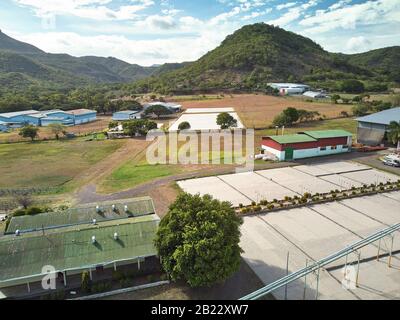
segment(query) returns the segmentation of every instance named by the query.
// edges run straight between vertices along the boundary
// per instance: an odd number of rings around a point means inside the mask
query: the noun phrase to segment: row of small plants
[[[324,194],[318,193],[314,194],[306,193],[302,196],[297,196],[291,197],[287,196],[280,200],[274,198],[272,201],[262,200],[258,203],[253,201],[250,206],[244,206],[243,204],[239,204],[238,213],[243,214],[257,213],[267,211],[271,211],[286,208],[291,208],[306,205],[312,203],[316,203],[339,200],[374,193],[391,191],[400,189],[400,179],[395,182],[391,182],[366,185],[365,183],[361,188],[353,187],[349,190],[341,191],[337,189]]]

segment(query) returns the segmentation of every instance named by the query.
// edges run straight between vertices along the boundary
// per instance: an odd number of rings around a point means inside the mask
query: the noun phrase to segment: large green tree
[[[220,113],[217,117],[217,122],[216,120],[217,125],[219,125],[221,129],[228,129],[232,127],[236,127],[237,125],[237,121],[233,116],[226,112],[222,112],[224,113]]]
[[[166,107],[162,105],[154,105],[149,107],[145,110],[145,114],[148,115],[154,114],[155,115],[159,118],[162,116],[169,115],[173,113],[171,110]]]
[[[228,278],[238,270],[240,265],[240,255],[242,251],[239,245],[240,237],[240,232],[239,228],[243,219],[236,214],[230,203],[212,199],[209,195],[202,196],[182,193],[170,207],[167,214],[160,223],[155,242],[164,270],[168,273],[172,280],[185,280],[191,287],[208,286],[222,282]]]
[[[290,107],[288,107],[279,114],[274,118],[273,123],[276,126],[290,126],[292,125],[299,120],[300,116],[299,112],[296,108]]]
[[[400,150],[400,123],[395,121],[392,121],[389,126],[388,138],[393,144],[397,145],[397,149]]]
[[[65,135],[67,133],[66,130],[66,126],[63,125],[59,123],[51,123],[53,124],[49,124],[49,126],[48,126],[53,134],[55,135],[56,140],[59,140],[60,135],[63,134]]]
[[[141,136],[145,135],[151,130],[157,129],[157,123],[154,122],[147,119],[135,119],[137,120],[133,120],[127,121],[123,123],[123,127],[125,134],[134,137],[132,136],[141,135]]]

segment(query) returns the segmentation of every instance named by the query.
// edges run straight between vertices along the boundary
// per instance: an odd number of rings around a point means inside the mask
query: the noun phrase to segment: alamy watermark
[[[159,164],[206,165],[210,164],[217,165],[223,164],[241,166],[236,168],[236,172],[245,172],[254,170],[254,129],[228,129],[226,130],[202,130],[198,131],[184,130],[177,132],[171,132],[167,133],[161,130],[152,130],[147,135],[146,140],[155,142],[147,148],[146,157],[148,164],[154,165]]]

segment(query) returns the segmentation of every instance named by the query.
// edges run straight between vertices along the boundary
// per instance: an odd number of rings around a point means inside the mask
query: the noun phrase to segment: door
[[[285,161],[289,161],[293,160],[294,154],[294,149],[289,147],[290,148],[286,148],[285,151]]]

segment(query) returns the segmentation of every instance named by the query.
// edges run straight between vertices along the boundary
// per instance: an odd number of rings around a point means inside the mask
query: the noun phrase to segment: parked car
[[[395,167],[400,167],[400,161],[392,159],[384,159],[383,162],[384,165]]]

